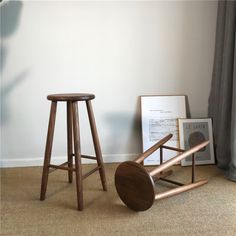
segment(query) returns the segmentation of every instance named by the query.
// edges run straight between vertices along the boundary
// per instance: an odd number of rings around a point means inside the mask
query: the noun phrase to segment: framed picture
[[[142,139],[143,151],[145,151],[155,144],[157,142],[170,133],[174,136],[165,144],[174,147],[179,147],[178,118],[186,118],[186,98],[184,95],[170,96],[157,96],[141,96],[141,109],[142,131]],[[160,153],[158,149],[157,151],[144,160],[144,165],[156,165],[160,164]],[[163,151],[163,161],[167,161],[172,157],[178,154],[178,152],[173,151],[165,149]]]
[[[204,141],[208,140],[211,142],[206,147],[198,151],[195,155],[195,161],[196,165],[210,164],[214,164],[215,162],[213,144],[212,124],[212,120],[210,118],[207,118],[203,119],[178,119],[179,125],[179,126],[180,148],[188,150],[190,148]],[[192,164],[192,160],[191,156],[189,156],[181,161],[181,165],[183,166],[187,166]]]

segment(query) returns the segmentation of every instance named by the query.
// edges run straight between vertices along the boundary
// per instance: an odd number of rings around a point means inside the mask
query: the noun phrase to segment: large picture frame
[[[212,121],[210,118],[209,118],[203,118],[199,119],[178,119],[179,127],[180,148],[184,149],[188,149],[204,141],[208,140],[211,142],[207,146],[199,151],[195,154],[195,164],[198,165],[211,164],[215,164],[214,150],[213,145]],[[192,164],[192,160],[191,156],[189,156],[181,161],[181,165],[183,166],[187,166]]]
[[[179,145],[178,118],[186,118],[186,95],[141,95],[141,111],[142,133],[142,143],[143,151],[145,151],[159,141],[165,136],[171,133],[173,136],[166,144],[166,145],[179,148]],[[160,165],[160,153],[158,150],[152,154],[144,161],[144,165]],[[175,151],[164,149],[163,152],[163,162],[168,160],[179,153]]]

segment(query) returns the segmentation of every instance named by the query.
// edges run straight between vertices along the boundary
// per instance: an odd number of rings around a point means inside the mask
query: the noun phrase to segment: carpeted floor
[[[84,180],[84,202],[85,208],[83,212],[76,211],[76,199],[75,184],[67,184],[67,172],[58,170],[52,173],[49,177],[49,181],[46,200],[42,202],[39,199],[41,175],[42,168],[38,167],[30,168],[17,168],[1,169],[1,235],[108,235],[201,235],[236,235],[236,184],[225,179],[222,172],[214,166],[197,166],[197,177],[206,177],[210,180],[208,184],[185,193],[155,202],[152,208],[144,212],[134,212],[125,207],[119,199],[114,186],[114,174],[117,164],[106,164],[106,171],[108,182],[109,192],[102,192],[98,172]],[[189,182],[191,169],[187,167],[174,166],[175,171],[172,179]],[[94,165],[83,165],[83,172],[91,169]],[[168,186],[158,185],[156,191],[161,191]]]

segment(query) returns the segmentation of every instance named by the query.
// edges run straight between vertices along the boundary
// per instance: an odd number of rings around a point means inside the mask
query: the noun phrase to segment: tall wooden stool
[[[60,169],[68,171],[68,179],[69,183],[72,183],[73,176],[73,172],[75,172],[76,180],[77,198],[78,210],[83,210],[83,189],[82,180],[84,179],[98,170],[100,174],[103,190],[107,191],[105,172],[103,163],[101,150],[98,136],[93,112],[92,107],[91,100],[96,97],[92,94],[85,94],[80,93],[76,94],[58,94],[48,95],[46,99],[51,100],[51,108],[49,121],[48,130],[45,153],[44,159],[44,163],[42,176],[41,189],[40,200],[45,200],[46,191],[47,187],[48,177],[50,170]],[[56,165],[50,164],[52,147],[56,114],[57,102],[67,102],[67,151],[68,161],[60,165]],[[93,141],[96,156],[81,155],[80,141],[79,126],[78,105],[78,101],[85,101],[87,109],[88,115]],[[98,161],[97,162],[97,167],[82,176],[82,171],[81,158],[86,158]],[[73,158],[74,156],[75,168],[73,165]]]
[[[172,136],[171,134],[165,137],[146,151],[139,157],[133,161],[127,161],[120,164],[117,169],[115,175],[115,184],[117,192],[122,201],[131,209],[135,211],[143,211],[149,209],[153,205],[154,201],[178,194],[183,192],[197,187],[207,183],[209,181],[206,179],[202,179],[195,182],[195,160],[194,153],[198,151],[208,145],[210,141],[206,141],[199,144],[186,151],[175,147],[164,146],[164,143],[168,141]],[[171,170],[165,171],[167,168],[172,166],[191,154],[192,156],[192,171],[191,182],[187,184],[182,183],[165,178],[173,172]],[[149,172],[148,172],[141,163],[151,154],[160,148],[160,165]],[[160,180],[164,181],[180,186],[161,193],[155,193],[155,182]],[[162,153],[163,149],[168,149],[170,150],[182,152],[182,153],[163,163],[162,157]]]

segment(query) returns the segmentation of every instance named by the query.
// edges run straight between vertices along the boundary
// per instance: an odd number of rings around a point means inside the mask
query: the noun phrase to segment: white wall
[[[141,139],[138,103],[138,96],[146,94],[184,94],[188,95],[192,117],[206,117],[213,61],[217,6],[217,2],[211,1],[188,2],[184,1],[119,2],[41,1],[26,1],[7,7],[1,7],[3,32],[1,45],[3,58],[1,82],[2,99],[1,144],[1,166],[42,164],[46,136],[50,102],[46,100],[46,96],[51,93],[74,92],[90,92],[95,94],[96,98],[93,102],[101,145],[106,161],[121,160],[141,152]],[[66,156],[65,107],[60,104],[58,112],[53,153],[56,156]],[[82,148],[85,153],[92,153],[89,128],[83,104],[81,110]],[[6,33],[10,27],[12,32]],[[19,10],[19,16],[14,12]],[[16,17],[16,27],[13,21]]]

